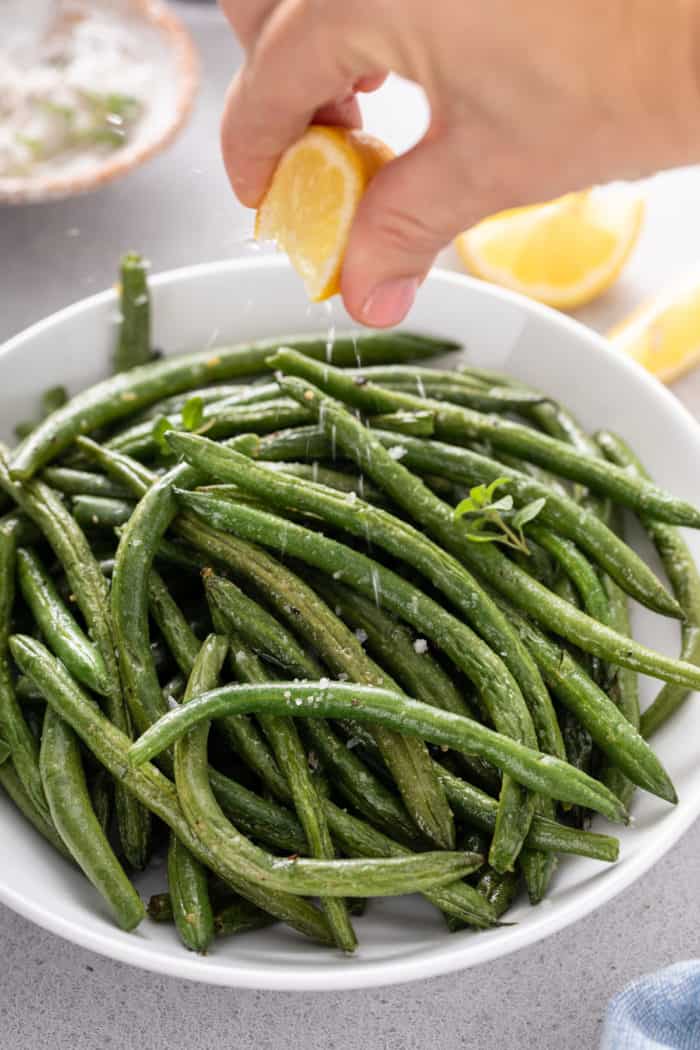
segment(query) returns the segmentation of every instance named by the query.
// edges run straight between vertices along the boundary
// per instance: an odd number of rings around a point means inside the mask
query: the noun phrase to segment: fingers
[[[233,188],[242,203],[252,207],[258,205],[282,152],[302,134],[318,110],[341,99],[352,99],[352,87],[363,71],[344,70],[334,48],[343,43],[328,30],[328,22],[314,19],[312,6],[285,1],[277,5],[266,22],[248,61],[229,89],[222,123],[221,138],[224,161]],[[354,101],[342,103],[335,113],[344,121],[357,122],[358,116]]]
[[[380,170],[370,184],[362,200],[352,227],[342,272],[341,287],[346,308],[355,319],[367,325],[385,327],[399,323],[411,307],[417,290],[439,251],[460,232],[488,213],[519,202],[517,192],[497,179],[490,179],[485,168],[483,138],[477,155],[470,155],[470,135],[430,132],[416,147]],[[490,170],[510,171],[506,159]]]
[[[313,116],[313,123],[357,129],[362,127],[362,117],[358,102],[355,95],[320,107]]]
[[[269,14],[279,4],[280,0],[220,0],[220,5],[225,15],[246,51],[251,49]]]

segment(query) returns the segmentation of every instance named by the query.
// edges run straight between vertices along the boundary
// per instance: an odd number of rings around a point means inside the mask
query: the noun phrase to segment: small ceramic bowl
[[[153,58],[158,68],[157,86],[130,142],[112,153],[96,158],[94,163],[72,170],[17,176],[0,176],[0,204],[22,204],[66,197],[95,189],[127,173],[166,147],[183,127],[191,111],[199,79],[197,51],[190,34],[177,17],[162,0],[126,0],[124,7],[128,17],[143,21],[143,32],[151,35]]]

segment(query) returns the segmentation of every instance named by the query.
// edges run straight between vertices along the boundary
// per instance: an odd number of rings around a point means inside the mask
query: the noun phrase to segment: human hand
[[[357,126],[359,116],[354,92],[375,87],[392,70],[423,86],[432,112],[428,132],[412,150],[388,164],[372,179],[353,223],[342,272],[342,296],[351,315],[365,324],[384,326],[400,322],[438,251],[459,232],[493,211],[542,200],[609,179],[633,178],[700,158],[696,129],[700,112],[698,0],[542,0],[490,0],[486,4],[449,0],[221,0],[247,51],[246,63],[231,85],[222,124],[223,157],[235,192],[245,205],[257,206],[283,150],[301,135],[311,120]]]

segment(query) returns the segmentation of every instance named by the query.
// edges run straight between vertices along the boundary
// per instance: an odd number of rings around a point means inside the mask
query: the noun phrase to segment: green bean
[[[269,793],[280,801],[287,803],[293,801],[287,776],[280,770],[276,757],[255,723],[249,716],[241,715],[218,720],[217,724],[233,751],[237,753],[251,770],[255,772]],[[210,601],[210,612],[215,631],[224,637],[228,635],[227,625],[215,604]],[[231,665],[235,670],[235,662],[239,652],[231,654]],[[246,655],[239,649],[241,659]]]
[[[118,528],[128,521],[134,509],[134,502],[127,500],[85,495],[79,495],[72,498],[72,512],[75,519],[82,528],[89,530],[94,528],[111,529]]]
[[[295,642],[290,644],[289,633],[232,582],[210,571],[203,574],[207,595],[220,611],[224,619],[236,632],[253,651],[274,662],[288,674],[303,677],[319,677],[319,673],[309,675],[309,659]],[[312,660],[311,665],[315,670],[319,667]]]
[[[21,420],[14,425],[13,432],[17,440],[21,442],[28,437],[36,430],[38,423],[28,420]]]
[[[500,551],[470,542],[463,528],[453,520],[451,508],[437,499],[399,463],[390,461],[389,456],[398,447],[403,457],[406,445],[389,447],[389,455],[379,447],[378,441],[371,441],[356,421],[345,415],[345,426],[336,402],[314,393],[310,385],[287,379],[279,379],[284,389],[310,406],[323,407],[323,423],[325,430],[332,425],[337,439],[342,430],[355,429],[355,444],[348,440],[345,447],[375,481],[388,485],[389,495],[434,534],[445,547],[478,572],[487,564],[489,577],[495,574],[500,583],[508,583],[506,577],[516,575],[515,586],[510,586],[506,593],[517,604],[526,603],[525,608],[534,615],[538,606],[542,615],[552,614],[544,622],[576,641],[583,634],[589,643],[602,628],[590,618],[580,615],[531,579],[529,575],[511,564]],[[667,603],[677,604],[664,590],[651,572],[643,569],[651,578],[652,590],[645,586],[646,604],[667,610]],[[537,588],[537,596],[530,595],[524,581]],[[558,620],[572,632],[566,633],[552,624]],[[555,605],[554,610],[547,604],[550,597]],[[487,618],[483,622],[487,627],[491,621]],[[559,615],[564,608],[565,616]],[[364,437],[362,445],[357,444]]]
[[[474,544],[458,532],[452,532],[456,547],[461,557],[489,583],[498,588],[499,592],[539,622],[587,652],[615,664],[645,673],[663,680],[696,688],[700,688],[700,672],[688,662],[669,658],[621,635],[576,609],[541,585],[489,544]]]
[[[252,838],[287,854],[307,854],[308,845],[302,828],[294,815],[282,805],[268,798],[263,798],[234,780],[210,768],[209,776],[212,789],[221,807],[243,833]]]
[[[14,763],[10,760],[0,763],[0,785],[22,814],[45,839],[61,854],[68,859],[73,860],[50,819],[46,817],[42,811],[37,808],[18,775]],[[44,801],[44,808],[48,814],[47,806]]]
[[[109,449],[87,437],[81,436],[76,439],[75,444],[78,449],[102,466],[108,476],[115,483],[121,486],[134,497],[139,499],[156,479],[157,475],[147,467],[130,457]]]
[[[678,800],[668,775],[654,753],[635,728],[613,702],[593,681],[564,648],[552,641],[511,608],[506,608],[507,613],[533,654],[550,688],[561,702],[576,715],[578,720],[609,759],[638,785],[672,803]]]
[[[293,459],[311,460],[336,459],[333,447],[324,430],[317,424],[293,428],[259,438],[255,450],[250,453],[260,459],[283,463]],[[396,435],[392,433],[391,443],[396,445]]]
[[[151,895],[146,910],[149,918],[158,923],[172,923],[174,920],[173,909],[170,894],[166,892],[162,892],[157,894]]]
[[[176,662],[184,674],[190,676],[200,648],[200,643],[177,605],[172,598],[163,580],[155,571],[151,569],[148,588],[149,610],[156,621]],[[285,779],[280,772],[273,756],[251,719],[242,716],[235,719],[223,719],[218,723],[230,745],[259,776],[269,791],[277,798],[286,801],[290,796]]]
[[[25,719],[16,697],[10,663],[8,647],[15,593],[16,531],[11,522],[0,528],[0,734],[10,747],[13,765],[21,787],[21,794],[15,791],[19,799],[26,795],[28,806],[19,806],[28,813],[35,813],[44,826],[51,827],[51,819],[41,781],[38,761],[39,753],[37,744]]]
[[[562,573],[555,577],[551,590],[562,599],[577,608],[580,608],[580,598],[570,578]]]
[[[214,918],[215,933],[217,937],[235,935],[263,928],[268,926],[275,921],[269,914],[242,899],[227,904],[217,912]]]
[[[572,834],[568,828],[563,828],[559,829],[556,825],[553,825],[555,837],[558,836],[565,836],[568,834]],[[556,838],[555,844],[556,848],[563,850],[568,849],[570,846],[567,841],[561,842]],[[190,539],[194,539],[197,532],[197,527],[193,526]],[[226,540],[226,538],[220,538],[218,539]],[[209,553],[213,553],[215,552],[210,550]],[[612,842],[615,840],[606,840]],[[246,561],[244,557],[242,561]],[[495,803],[492,804],[495,808]],[[537,821],[538,817],[534,819]]]
[[[209,894],[206,869],[179,840],[175,834],[170,832],[167,862],[168,883],[172,913],[179,936],[186,948],[204,954],[214,938],[214,918]]]
[[[372,417],[369,424],[379,427],[385,427],[397,433],[412,435],[418,437],[429,437],[433,435],[434,431],[433,414],[428,411],[410,410],[412,411],[399,411],[391,413],[380,414]]]
[[[409,695],[438,707],[469,717],[470,708],[450,677],[442,668],[418,643],[425,640],[416,639],[407,628],[392,618],[373,602],[335,581],[320,576],[313,579],[313,585],[336,611],[343,621],[356,630],[363,630],[367,635],[367,644],[380,664],[393,673]],[[473,757],[461,755],[466,771],[480,783],[498,792],[500,788],[500,777],[494,768]]]
[[[274,487],[288,507],[291,492],[298,508],[301,499],[315,511],[353,531],[362,531],[399,556],[410,560],[453,598],[471,621],[479,624],[481,632],[510,656],[509,666],[525,679],[538,713],[538,726],[545,735],[546,747],[563,754],[563,747],[551,703],[535,669],[523,655],[521,647],[508,641],[509,631],[498,611],[462,568],[437,547],[397,520],[365,504],[348,507],[346,501],[324,499],[324,493],[315,493],[291,482]],[[340,444],[380,481],[379,464],[385,475],[400,475],[390,492],[398,501],[413,503],[416,488],[439,507],[440,503],[418,480],[411,477],[353,417],[329,400],[312,394],[314,411],[322,415],[324,427],[331,428]],[[480,647],[470,667],[462,666],[480,688],[495,725],[531,745],[535,742],[531,719],[517,685],[499,659],[470,632],[470,650]],[[531,820],[532,804],[507,780],[504,784],[504,817],[498,829],[505,828],[510,839],[508,852],[498,834],[492,856],[497,867],[509,867],[519,848],[511,830],[519,827],[523,836],[526,832],[529,818],[516,816],[519,809],[528,808]],[[190,440],[175,434],[172,443],[181,451],[198,449],[203,453],[197,461],[199,467],[216,470],[218,477],[235,459],[235,453],[229,449],[218,450],[204,439]],[[235,480],[245,485],[251,474],[257,474],[261,484],[254,490],[270,500],[272,487],[264,472],[245,469],[235,473]],[[309,389],[304,383],[292,392],[310,406]],[[212,469],[211,462],[216,454],[216,463]]]
[[[279,892],[272,887],[247,878],[241,872],[241,865],[227,853],[213,852],[192,832],[178,800],[175,786],[154,766],[147,764],[138,770],[130,768],[128,757],[130,739],[104,716],[59,662],[38,642],[26,636],[14,636],[11,640],[11,650],[20,669],[32,678],[49,703],[72,728],[110,773],[156,815],[162,819],[199,860],[231,885],[235,891],[307,935],[324,943],[332,943],[325,918],[316,908],[291,893]]]
[[[365,632],[367,644],[381,662],[400,680],[411,695],[435,706],[469,718],[471,711],[460,691],[449,676],[429,654],[425,640],[417,638],[404,626],[371,601],[334,580],[319,575],[312,577],[312,584],[336,611],[336,615],[355,630]]]
[[[111,607],[125,693],[134,722],[140,731],[148,727],[165,709],[149,643],[148,614],[148,583],[151,567],[160,543],[177,510],[177,505],[172,492],[173,484],[196,483],[197,473],[187,466],[176,466],[154,482],[140,501],[122,533],[116,557],[111,590]],[[128,458],[110,453],[104,456],[105,469],[109,463],[122,480],[143,492],[148,478],[153,479],[154,475],[133,469]]]
[[[388,390],[370,383],[357,386],[352,378],[337,368],[316,365],[293,350],[285,348],[277,351],[268,361],[269,366],[306,379],[335,396],[370,414],[391,412],[402,409],[433,410],[437,435],[460,440],[476,439],[489,441],[497,448],[502,448],[550,469],[563,476],[582,483],[632,508],[645,512],[663,521],[700,528],[700,512],[690,504],[674,497],[648,482],[630,476],[627,472],[561,441],[500,416],[493,416],[465,408]]]
[[[39,531],[33,523],[26,515],[16,509],[0,518],[0,529],[5,530],[10,530],[14,535],[17,544],[33,544],[40,541],[41,535]],[[0,464],[1,462],[2,451],[0,447]]]
[[[390,367],[380,368],[368,378],[390,390],[470,408],[485,412],[503,412],[523,410],[529,405],[536,404],[541,398],[515,390],[509,390],[501,388],[478,388],[455,380],[461,378],[452,373],[423,370],[431,376],[418,382],[409,378],[394,378],[389,375]],[[367,375],[368,370],[360,370],[360,376]],[[380,372],[389,378],[381,378]]]
[[[108,586],[84,533],[53,489],[36,479],[21,486],[12,483],[3,459],[0,454],[0,487],[5,490],[45,536],[64,569],[71,591],[75,595],[91,636],[106,668],[109,687],[105,698],[109,720],[129,734],[132,726],[125,705],[116,655],[116,639],[109,605]],[[118,787],[115,800],[120,839],[127,858],[133,867],[140,869],[145,866],[150,843],[150,822],[147,813],[125,792]]]
[[[43,419],[64,405],[68,399],[68,395],[65,387],[61,385],[57,385],[47,389],[42,394],[40,404],[40,411]]]
[[[405,523],[378,509],[357,501],[349,501],[317,486],[301,485],[293,480],[271,475],[263,468],[257,467],[231,449],[222,449],[203,438],[190,435],[170,434],[168,440],[200,468],[215,476],[235,479],[240,486],[285,506],[309,511],[383,546],[393,554],[408,559],[454,599],[462,611],[474,621],[479,620],[484,631],[483,619],[490,615],[494,621],[494,631],[504,620],[492,602],[459,564]],[[476,650],[491,674],[495,674],[502,680],[508,681],[507,671],[490,650],[470,633],[469,647]],[[340,438],[342,421],[332,422]],[[480,673],[481,669],[466,669],[468,674]],[[505,642],[499,637],[498,643],[502,650]],[[355,433],[352,438],[357,442],[362,438]],[[513,683],[513,692],[518,695],[517,686]],[[390,463],[395,462],[385,453]]]
[[[528,870],[525,875],[532,904],[538,903],[546,891],[549,879],[556,859],[551,855],[549,864],[543,863],[540,857],[560,851],[594,856],[598,859],[610,862],[617,860],[619,844],[615,838],[594,835],[591,841],[589,833],[561,826],[553,818],[554,811],[553,804],[549,811],[536,811],[520,859],[525,859]],[[435,762],[435,769],[456,814],[470,824],[491,832],[495,828],[499,807],[496,801],[469,783],[465,782],[444,766],[445,756],[440,763]],[[362,740],[363,753],[368,747],[372,760],[381,760],[378,755],[372,754],[373,742],[366,739],[363,727],[353,722],[353,729]]]
[[[260,797],[236,782],[210,769],[210,782],[221,806],[246,833],[288,853],[305,853],[308,848],[301,827],[292,815],[277,803]],[[619,844],[615,837],[570,828],[535,814],[526,842],[527,847],[541,850],[586,856],[608,863],[618,860]],[[435,763],[435,768],[452,806],[460,818],[488,832],[493,832],[498,809],[498,801],[451,773],[439,763]],[[338,821],[331,820],[335,807],[327,801],[326,814],[335,835]],[[391,837],[396,840],[400,836],[396,827]],[[308,719],[308,724],[315,724],[318,719]],[[340,814],[348,815],[341,809]]]
[[[218,725],[232,749],[236,752],[249,768],[255,772],[267,789],[277,800],[288,801],[290,797],[288,785],[275,760],[273,754],[252,720],[240,714],[234,718],[225,718],[219,721]]]
[[[204,415],[204,423],[210,436],[218,439],[241,433],[267,433],[284,427],[297,425],[306,421],[308,417],[303,408],[286,398],[279,398],[258,404],[225,406],[220,408],[217,403],[207,406]],[[152,421],[147,421],[122,432],[107,443],[107,447],[137,458],[153,456],[160,450],[154,434]],[[168,422],[175,428],[181,425],[180,416],[170,417]]]
[[[152,568],[148,580],[148,589],[149,611],[158,626],[167,646],[180,670],[186,675],[190,674],[200,648],[200,643],[190,627],[159,573]]]
[[[501,410],[516,409],[520,406],[533,406],[549,400],[547,395],[513,385],[507,385],[500,381],[496,383],[482,383],[471,378],[460,371],[437,369],[422,366],[398,364],[394,364],[355,368],[347,370],[356,382],[362,384],[369,381],[385,385],[393,384],[410,386],[415,393],[424,398],[429,395],[428,390],[431,384],[436,387],[457,388],[467,393],[478,394],[491,399],[489,405],[501,405]]]
[[[573,446],[583,452],[596,458],[601,458],[600,450],[594,441],[571,413],[556,401],[550,399],[532,407],[527,414],[549,435]],[[604,519],[607,513],[607,502],[604,498],[585,492],[577,493],[576,500],[595,515]],[[502,376],[497,381],[510,389],[517,388],[523,392],[538,393],[512,377]],[[480,370],[466,368],[461,371],[474,381],[483,382],[487,379],[487,374],[479,375]]]
[[[20,676],[15,681],[14,686],[15,696],[20,703],[43,703],[43,698],[30,680],[25,676]]]
[[[471,365],[460,364],[455,368],[458,375],[480,386],[500,386],[509,387],[521,385],[520,381],[511,375],[494,369]]]
[[[116,373],[124,372],[138,366],[146,365],[152,359],[151,338],[150,299],[147,277],[148,265],[139,254],[131,252],[124,255],[121,261],[119,291],[121,317],[118,343],[114,353],[113,368]]]
[[[566,827],[536,813],[525,843],[527,847],[547,851],[578,854],[613,864],[618,858],[619,844],[616,838]],[[498,803],[479,789],[455,776],[441,765],[438,774],[455,813],[463,819],[487,831],[492,831],[496,822]]]
[[[201,493],[182,494],[181,499],[217,527],[227,527],[238,534],[277,549],[288,550],[287,543],[292,542],[296,556],[331,574],[340,572],[344,580],[363,593],[377,599],[385,606],[411,623],[422,634],[432,638],[466,674],[477,677],[486,699],[492,689],[495,702],[506,679],[491,676],[475,658],[474,650],[484,649],[484,659],[490,659],[492,654],[466,626],[399,576],[358,552],[321,536],[311,542],[305,539],[318,535],[273,516]],[[527,818],[516,822],[508,820],[498,826],[505,834],[496,838],[499,849],[494,852],[495,866],[508,866],[517,854],[529,822]],[[249,534],[245,535],[246,512],[252,510],[256,519]],[[509,708],[503,703],[498,713],[499,721],[513,715]],[[271,524],[271,529],[259,530],[259,521]],[[511,807],[509,788],[507,810]]]
[[[46,467],[42,474],[43,479],[54,488],[68,495],[85,495],[121,499],[128,495],[128,491],[125,487],[98,473],[61,466]]]
[[[311,481],[342,492],[354,492],[360,497],[368,502],[382,504],[386,501],[381,491],[365,479],[363,474],[355,475],[321,466],[316,462],[312,464],[284,462],[286,463],[270,465],[271,469],[279,469],[288,474]]]
[[[657,550],[674,592],[685,615],[685,621],[682,627],[682,640],[681,653],[682,658],[692,663],[700,663],[700,576],[694,559],[679,530],[661,524],[653,520],[647,515],[641,515],[641,521]],[[652,703],[641,716],[640,730],[646,738],[657,731],[683,703],[690,693],[687,688],[671,685],[663,687]],[[597,435],[598,442],[605,453],[624,469],[643,477],[648,476],[639,460],[621,438],[605,430]]]
[[[153,403],[134,418],[133,423],[140,423],[148,419],[154,422],[159,417],[179,413],[187,402],[194,397],[199,398],[204,406],[225,400],[230,404],[237,398],[253,404],[253,400],[260,402],[272,399],[280,395],[277,383],[256,381],[248,384],[239,383],[212,385],[191,389]]]
[[[311,645],[324,651],[334,662],[341,654],[344,658],[342,666],[336,666],[337,673],[354,673],[358,660],[365,666],[364,656],[357,640],[307,585],[286,567],[259,548],[230,535],[210,528],[194,516],[182,515],[176,521],[176,531],[210,558],[225,566],[240,579],[248,581],[273,604],[278,617],[302,632]],[[319,719],[308,723],[307,732],[341,792],[356,809],[374,823],[408,844],[415,841],[415,827],[400,802],[335,736],[328,726]],[[307,654],[307,676],[317,677],[318,669]]]
[[[113,793],[111,780],[106,770],[100,768],[93,778],[90,788],[90,799],[93,810],[104,835],[108,837],[111,824]]]
[[[494,910],[495,914],[499,918],[508,911],[517,894],[519,881],[518,876],[513,872],[499,873],[491,869],[483,874],[477,884],[477,892],[483,895]]]
[[[53,582],[36,554],[29,549],[21,548],[17,552],[17,574],[21,592],[39,627],[50,646],[78,679],[90,688],[103,695],[108,694],[110,686],[106,668],[100,654],[87,637],[63,602]]]
[[[327,518],[331,510],[335,512],[331,520],[350,531],[360,531],[398,557],[409,562],[442,590],[489,645],[479,645],[479,657],[490,676],[499,678],[499,687],[510,685],[510,694],[504,704],[519,712],[520,732],[529,733],[533,721],[543,748],[562,757],[563,749],[550,699],[534,664],[495,604],[469,573],[453,558],[410,526],[377,509],[355,503],[349,509],[336,500],[337,508],[321,495],[314,501],[312,492],[306,499],[306,505]],[[293,395],[300,398],[318,415],[325,430],[332,428],[340,445],[401,506],[428,528],[434,528],[440,540],[453,528],[452,511],[384,449],[379,441],[339,404],[310,389],[307,384],[285,379]],[[282,496],[287,505],[301,506],[299,486],[288,485]],[[483,676],[474,679],[486,702],[497,686],[489,684]],[[232,450],[225,449],[217,458],[217,470],[233,460]],[[236,473],[242,486],[253,472],[249,466],[247,473]],[[268,483],[257,491],[261,495],[266,488],[270,500],[273,487]],[[522,698],[528,701],[531,719]],[[512,722],[507,731],[515,732]],[[474,639],[470,647],[476,649]]]
[[[300,895],[345,896],[383,896],[409,892],[455,880],[473,868],[475,861],[472,855],[445,852],[417,854],[408,857],[380,861],[280,859],[266,853],[241,836],[227,820],[217,804],[209,784],[206,761],[206,741],[209,726],[204,723],[175,743],[175,769],[178,794],[186,815],[201,840],[215,852],[230,856],[232,861],[251,870],[260,882],[277,889],[288,888]],[[236,686],[231,688],[255,693],[269,691],[269,684]],[[177,710],[183,712],[196,711],[202,702],[195,696]],[[272,705],[266,713],[277,714]],[[154,726],[141,739],[147,740]],[[192,686],[191,693],[200,692]]]
[[[312,780],[305,752],[293,720],[260,713],[258,717],[274,751],[280,769],[284,770],[290,789],[295,810],[304,830],[311,856],[319,858],[335,858],[335,851],[320,797]],[[268,677],[256,656],[244,646],[236,632],[245,616],[235,616],[238,610],[229,610],[229,626],[228,634],[237,680],[254,684],[265,682]],[[338,947],[348,952],[354,951],[357,944],[345,901],[322,896],[321,904]]]
[[[528,413],[545,433],[570,445],[582,452],[600,460],[604,459],[596,443],[571,413],[557,402],[552,401],[533,407]],[[574,487],[574,497],[586,509],[607,523],[611,507],[610,499],[587,489],[581,490],[579,486]]]
[[[640,725],[640,712],[638,678],[637,673],[625,668],[619,668],[609,688],[609,694],[627,720],[639,731]],[[604,581],[608,596],[612,626],[621,633],[631,634],[627,595],[607,576]],[[607,763],[598,776],[629,807],[636,786],[613,764]]]
[[[261,798],[240,785],[210,770],[210,779],[215,793],[222,807],[240,827],[246,826],[248,834],[288,852],[305,853],[308,848],[301,828],[294,817],[276,803]],[[526,841],[527,846],[542,850],[585,856],[612,864],[618,859],[619,843],[614,837],[567,827],[536,814]],[[454,808],[461,818],[489,832],[494,828],[498,806],[497,801],[438,766],[438,773]],[[362,842],[368,843],[372,836],[376,845],[387,838],[366,822],[352,816],[326,799],[323,804],[333,834],[349,854],[363,852]],[[358,837],[349,838],[354,829]]]
[[[626,819],[625,811],[616,798],[597,782],[550,755],[544,755],[473,721],[429,706],[382,688],[345,683],[270,683],[226,686],[197,697],[188,704],[169,712],[132,744],[129,750],[129,761],[136,767],[172,744],[200,722],[224,714],[265,709],[269,714],[283,714],[295,717],[346,717],[393,726],[401,726],[401,731],[455,749],[479,754],[498,765],[531,790],[564,801],[586,805],[614,820]]]
[[[139,731],[143,731],[166,710],[155,669],[149,643],[148,616],[148,588],[151,568],[155,552],[177,509],[172,487],[175,482],[184,483],[197,475],[188,466],[177,466],[157,481],[140,501],[122,533],[117,552],[111,590],[111,605],[124,688],[132,717]]]
[[[563,571],[569,575],[581,597],[583,606],[589,616],[608,626],[613,627],[607,594],[595,570],[587,559],[571,541],[540,525],[535,521],[527,526],[528,535],[555,559]]]
[[[118,923],[124,930],[131,930],[137,926],[145,914],[142,901],[123,870],[112,850],[94,813],[87,788],[77,738],[74,732],[51,707],[47,706],[43,727],[40,760],[42,780],[53,823],[73,856],[89,880],[106,901]]]
[[[16,452],[12,462],[12,475],[22,480],[28,479],[41,467],[58,456],[79,436],[132,414],[160,399],[203,384],[253,374],[264,369],[266,358],[283,340],[273,339],[263,342],[201,351],[143,365],[100,382],[77,395],[34,430]],[[292,337],[283,341],[307,354],[342,365],[356,364],[358,358],[367,363],[408,360],[434,355],[456,347],[448,341],[402,333],[336,337],[329,352],[326,340],[313,337]]]
[[[326,800],[325,805],[327,817],[333,834],[346,853],[353,856],[380,857],[396,857],[409,855],[408,850],[377,830]],[[495,924],[496,918],[492,908],[466,882],[456,882],[448,886],[422,891],[422,895],[442,911],[478,928],[487,928]]]
[[[437,790],[427,751],[423,745],[401,739],[394,734],[375,730],[377,742],[397,784],[405,804],[420,831],[443,847],[450,847],[455,839],[452,817],[441,791]],[[329,612],[324,619],[323,633],[313,636],[328,665],[335,672],[349,673],[354,680],[372,682],[393,687],[394,683],[366,657],[356,638]],[[255,615],[255,626],[264,633],[265,638],[258,636],[256,644],[264,644],[267,639],[272,655],[283,659],[287,639],[259,610]],[[228,587],[227,599],[246,605],[245,598]],[[333,743],[327,740],[321,747],[328,755],[333,753]],[[295,614],[296,627],[304,627],[304,618]],[[322,603],[317,598],[314,604],[317,609]],[[323,730],[316,729],[314,736],[323,734]],[[245,621],[245,615],[237,620]],[[219,592],[227,590],[220,586]],[[297,653],[297,668],[300,663]]]
[[[408,438],[402,440],[402,446],[406,451],[400,462],[416,472],[438,471],[466,484],[488,483],[502,477],[509,478],[508,491],[518,506],[543,497],[546,502],[538,517],[538,522],[572,540],[606,571],[628,593],[650,607],[664,600],[665,590],[652,571],[604,522],[563,493],[553,491],[550,484],[545,484],[510,466],[503,460],[496,460],[467,449],[434,441],[418,441]],[[283,434],[261,442],[258,448],[260,455],[275,454],[275,444],[283,445],[292,441],[293,430],[285,441]],[[376,434],[385,446],[396,445],[396,437],[390,432]]]

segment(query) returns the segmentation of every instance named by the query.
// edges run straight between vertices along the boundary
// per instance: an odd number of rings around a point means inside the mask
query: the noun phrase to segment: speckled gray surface
[[[587,1050],[596,1046],[606,999],[634,976],[698,953],[698,886],[700,882],[700,825],[696,825],[675,849],[626,894],[575,925],[529,949],[469,971],[416,984],[345,993],[305,994],[229,990],[161,977],[104,959],[52,936],[5,909],[0,909],[1,974],[0,979],[0,1049],[5,1050],[216,1050],[291,1050],[303,1046],[308,1050],[474,1050]]]
[[[696,825],[675,849],[626,894],[562,933],[505,959],[460,974],[411,985],[342,994],[292,994],[229,990],[169,979],[107,960],[58,939],[0,906],[0,1050],[133,1050],[289,1050],[303,1045],[308,1050],[524,1050],[584,1050],[595,1047],[607,998],[635,975],[698,954],[698,886],[700,882],[700,825]],[[3,255],[0,320],[0,341],[55,309],[107,286],[114,278],[114,260],[126,247],[144,248],[157,270],[240,252],[250,220],[229,195],[216,148],[216,129],[225,81],[238,60],[237,48],[213,8],[178,5],[195,33],[203,58],[204,81],[194,120],[173,149],[127,179],[89,197],[45,206],[0,210],[0,243]],[[601,329],[663,277],[697,259],[700,213],[683,205],[697,196],[700,174],[687,170],[650,185],[647,234],[625,277],[616,290],[582,315]],[[373,101],[370,125],[399,147],[406,144],[422,121],[420,102],[405,86],[383,105]],[[689,408],[700,414],[700,372],[678,389]]]

